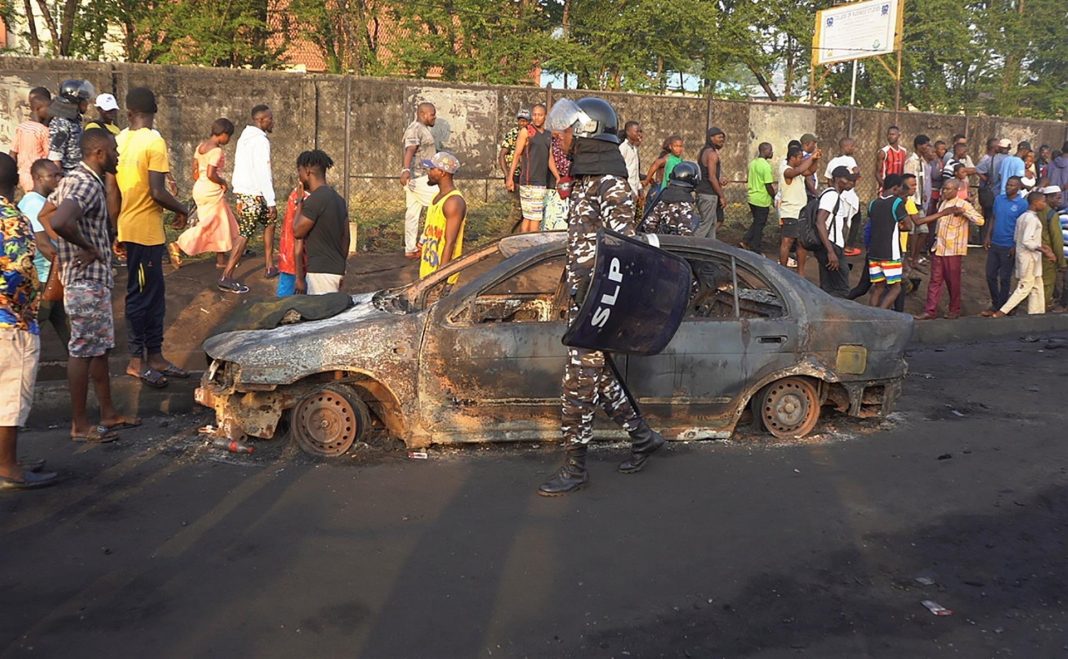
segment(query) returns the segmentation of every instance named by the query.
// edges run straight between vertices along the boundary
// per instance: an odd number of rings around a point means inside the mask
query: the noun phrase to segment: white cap
[[[1002,138],[999,142],[999,147],[1002,148],[1007,148],[1011,147],[1011,141],[1007,138]]]
[[[106,93],[97,95],[95,102],[96,107],[104,111],[118,110],[119,107],[115,98],[112,94]]]
[[[1040,193],[1048,195],[1058,193],[1062,191],[1061,187],[1056,185],[1051,185],[1042,188],[1038,190]]]

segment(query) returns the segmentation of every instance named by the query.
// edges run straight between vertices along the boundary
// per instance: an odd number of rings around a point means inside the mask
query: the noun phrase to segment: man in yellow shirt
[[[455,188],[453,177],[460,166],[458,159],[450,153],[442,151],[435,154],[432,158],[422,161],[421,165],[427,170],[428,185],[437,187],[439,191],[428,208],[423,235],[420,244],[420,279],[426,277],[461,255],[467,207],[462,194]],[[459,276],[455,274],[447,283],[454,284]]]
[[[136,87],[129,90],[126,98],[129,126],[117,136],[119,163],[116,179],[122,198],[121,209],[118,216],[118,241],[126,252],[128,267],[127,293],[125,303],[128,340],[131,357],[126,373],[160,389],[168,384],[168,377],[186,378],[190,375],[164,358],[162,352],[165,309],[165,287],[162,265],[166,239],[163,224],[163,209],[176,213],[175,224],[184,226],[188,210],[167,189],[166,178],[169,172],[169,161],[165,141],[153,127],[155,115],[158,109],[154,93],[146,87]]]

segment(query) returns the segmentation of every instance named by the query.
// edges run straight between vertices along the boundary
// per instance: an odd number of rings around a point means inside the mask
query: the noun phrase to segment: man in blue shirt
[[[984,247],[988,252],[986,267],[986,276],[991,299],[991,308],[980,315],[988,317],[1005,304],[1011,292],[1010,286],[1014,265],[1015,232],[1017,220],[1028,208],[1028,203],[1025,195],[1020,194],[1022,183],[1019,176],[1011,176],[1006,181],[1006,192],[997,196],[994,202],[992,225],[988,231],[984,240]]]
[[[1022,178],[1025,174],[1025,166],[1024,159],[1032,151],[1030,143],[1026,141],[1021,141],[1018,146],[1016,155],[1007,157],[1001,162],[999,171],[1000,193],[1006,194],[1007,182],[1010,177],[1018,177]]]
[[[52,260],[55,254],[55,244],[40,221],[38,216],[46,201],[46,197],[56,189],[62,174],[58,165],[48,159],[40,159],[33,163],[30,170],[34,189],[24,195],[18,205],[19,209],[30,222],[34,233],[37,250],[34,261],[40,283],[40,289],[43,293],[49,276]],[[67,318],[62,300],[48,301],[41,298],[37,319],[40,325],[47,321],[54,327],[66,350],[70,338],[70,332]]]

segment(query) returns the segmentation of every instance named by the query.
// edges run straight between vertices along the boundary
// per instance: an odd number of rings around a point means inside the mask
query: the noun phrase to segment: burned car
[[[340,455],[367,434],[375,417],[410,448],[450,443],[557,439],[568,297],[562,275],[566,258],[563,232],[510,236],[451,263],[427,279],[402,287],[353,296],[354,306],[334,317],[265,330],[233,331],[210,338],[203,346],[211,362],[196,393],[198,402],[215,410],[218,424],[228,436],[270,438],[284,425],[305,451],[322,456]],[[685,259],[693,269],[693,287],[686,315],[671,342],[657,355],[615,357],[621,373],[650,423],[668,437],[682,440],[729,437],[748,409],[755,423],[779,438],[800,438],[814,429],[824,406],[858,417],[888,415],[898,398],[907,369],[903,354],[912,332],[912,317],[830,297],[809,281],[759,255],[707,239],[662,236],[661,247]],[[597,436],[614,437],[620,430],[604,425]]]

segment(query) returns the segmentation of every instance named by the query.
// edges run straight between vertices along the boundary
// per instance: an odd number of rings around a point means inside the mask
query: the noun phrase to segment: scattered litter
[[[201,306],[200,311],[206,314],[210,313],[207,310],[202,307]]]
[[[795,468],[796,469],[793,469],[794,472],[799,474],[800,472],[800,470]]]
[[[429,456],[426,451],[409,451],[407,456],[411,459],[427,460]]]
[[[915,581],[920,584],[926,586],[930,586],[935,585],[936,582],[932,578],[925,576],[915,577]]]
[[[947,460],[952,458],[953,457],[951,453],[945,453],[945,454],[938,455],[937,460]]]
[[[1038,337],[1028,335],[1020,338],[1020,342],[1035,343],[1039,341]]]
[[[242,442],[229,440],[224,438],[220,438],[211,442],[212,447],[225,449],[232,453],[245,453],[252,454],[255,448]]]
[[[953,615],[953,611],[944,607],[936,602],[931,600],[924,600],[920,603],[934,615],[939,616],[948,616]]]
[[[216,427],[211,424],[203,426],[198,429],[198,434],[213,434],[217,431]]]
[[[958,410],[954,409],[950,411],[952,412],[952,414],[958,417],[964,418],[966,415]]]
[[[1029,392],[1031,392],[1036,393],[1040,391],[1039,387],[1033,386],[1029,386],[1025,389]]]

